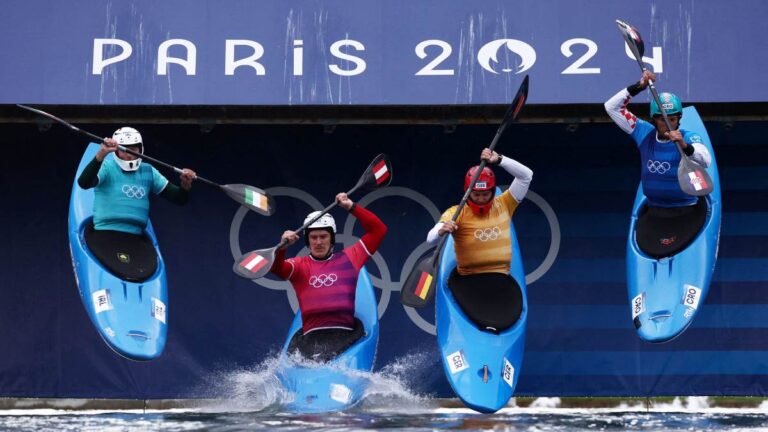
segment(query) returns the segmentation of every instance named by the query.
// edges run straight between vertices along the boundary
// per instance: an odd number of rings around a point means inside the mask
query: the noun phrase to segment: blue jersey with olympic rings
[[[678,207],[692,205],[697,202],[697,197],[684,193],[678,183],[677,173],[681,158],[675,142],[671,141],[658,141],[655,127],[648,122],[637,118],[637,123],[631,134],[637,145],[640,152],[641,172],[641,181],[644,193],[648,200],[649,205],[657,207]],[[681,129],[680,131],[686,143],[690,145],[703,142],[699,134]]]

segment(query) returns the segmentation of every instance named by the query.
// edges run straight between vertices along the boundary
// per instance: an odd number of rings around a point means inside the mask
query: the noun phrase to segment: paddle
[[[221,185],[197,175],[195,179],[211,186],[219,188],[232,199],[251,210],[263,215],[268,216],[272,215],[275,211],[275,205],[273,199],[263,190],[255,187],[243,184],[233,184]],[[47,112],[19,104],[16,106],[51,119],[73,130],[89,137],[99,143],[103,142],[104,138],[98,136],[90,132],[81,129]],[[117,148],[122,151],[171,169],[177,173],[182,173],[181,169],[141,153],[136,152],[119,144]]]
[[[678,181],[682,191],[689,195],[698,196],[703,196],[712,192],[714,186],[711,177],[704,167],[692,160],[684,153],[680,144],[675,142],[677,148],[681,156],[681,160],[678,169]],[[637,62],[643,72],[647,70],[642,60],[644,52],[644,43],[636,29],[627,23],[616,19],[618,27]],[[661,113],[668,130],[672,130],[669,120],[660,100],[658,93],[653,82],[649,80],[649,87],[652,95],[656,103],[660,108]]]
[[[233,265],[233,269],[236,274],[247,279],[257,279],[266,275],[269,271],[274,261],[275,253],[277,249],[287,244],[287,240],[282,240],[277,245],[271,248],[255,250],[242,255]],[[385,154],[379,154],[371,163],[353,188],[346,193],[350,195],[362,187],[372,190],[384,187],[390,184],[392,177],[392,168],[390,162]],[[300,233],[322,216],[339,204],[335,201],[313,218],[307,221],[300,227],[293,231]]]
[[[418,308],[426,306],[432,299],[434,295],[435,278],[441,252],[448,235],[446,234],[441,236],[439,241],[432,255],[424,258],[414,266],[402,287],[400,299],[403,305]],[[526,75],[504,117],[489,147],[490,151],[494,149],[505,129],[516,120],[527,98],[529,79]],[[456,221],[466,203],[472,189],[470,186],[465,192],[456,211],[451,220]],[[469,183],[473,185],[486,165],[487,161],[483,160]]]

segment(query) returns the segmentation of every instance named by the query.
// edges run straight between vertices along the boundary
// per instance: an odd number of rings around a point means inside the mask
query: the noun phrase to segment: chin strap
[[[112,154],[114,159],[119,166],[124,171],[130,172],[138,170],[140,165],[141,165],[142,159],[138,158],[130,161],[124,160],[120,158],[113,152]]]

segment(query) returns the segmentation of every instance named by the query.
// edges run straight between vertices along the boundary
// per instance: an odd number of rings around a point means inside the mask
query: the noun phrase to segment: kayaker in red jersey
[[[306,358],[323,362],[328,361],[345,350],[365,333],[361,322],[355,318],[355,295],[359,271],[365,263],[377,250],[387,231],[386,225],[374,214],[350,200],[346,193],[339,193],[336,197],[337,204],[359,219],[366,233],[358,242],[338,253],[334,253],[336,222],[330,214],[325,214],[307,228],[304,233],[306,243],[311,255],[285,259],[286,249],[299,239],[299,232],[285,231],[281,238],[288,243],[277,251],[271,271],[280,278],[290,281],[297,294],[303,324],[301,330],[292,338],[287,351],[291,353],[297,351]],[[315,217],[319,212],[312,212],[305,218],[305,222]]]

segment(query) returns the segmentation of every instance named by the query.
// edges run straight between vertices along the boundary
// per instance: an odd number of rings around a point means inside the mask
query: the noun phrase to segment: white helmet
[[[112,138],[116,141],[118,145],[125,146],[138,146],[138,153],[143,153],[143,143],[141,135],[136,129],[129,127],[122,127],[114,132]],[[136,171],[140,166],[142,159],[140,158],[128,161],[122,159],[113,153],[114,159],[124,171]]]
[[[319,218],[314,222],[307,227],[307,230],[313,229],[324,228],[330,228],[335,235],[336,231],[336,226],[335,221],[332,215],[326,213]],[[322,212],[318,211],[313,211],[307,215],[304,221],[306,223]]]
[[[335,244],[335,240],[336,226],[335,221],[332,215],[326,213],[318,218],[318,219],[307,227],[304,231],[305,243],[309,246],[309,231],[319,229],[328,231],[331,235],[331,245]],[[305,224],[322,212],[318,211],[314,211],[307,215],[304,221]]]

